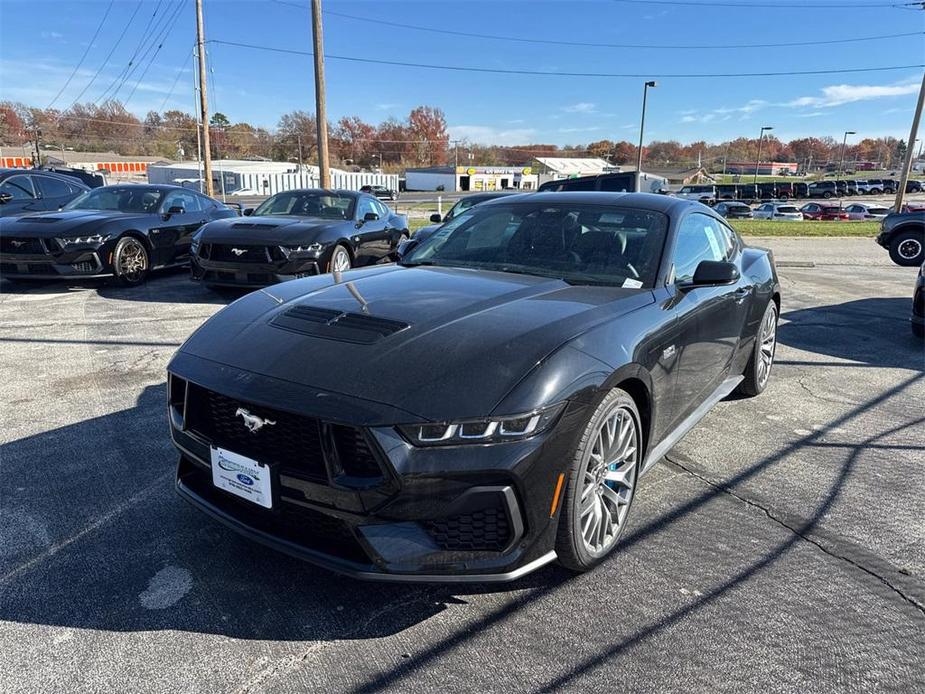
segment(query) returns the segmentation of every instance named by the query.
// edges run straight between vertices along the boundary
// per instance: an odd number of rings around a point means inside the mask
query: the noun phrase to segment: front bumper
[[[105,277],[113,274],[102,260],[103,253],[101,245],[88,245],[70,249],[58,249],[51,246],[56,241],[32,239],[32,252],[21,253],[15,252],[0,252],[0,275],[12,278],[53,279],[78,277],[82,278]]]
[[[319,449],[324,460],[320,476],[304,475],[290,465],[268,459],[274,488],[272,509],[265,509],[217,488],[212,483],[210,446],[216,442],[196,424],[195,408],[186,399],[195,400],[198,389],[212,388],[207,373],[187,373],[184,380],[171,373],[169,418],[172,438],[180,453],[176,483],[178,494],[190,503],[241,534],[283,552],[347,575],[376,580],[439,582],[513,580],[555,559],[554,548],[557,516],[550,511],[558,477],[567,464],[578,422],[587,415],[583,405],[570,405],[553,428],[530,439],[499,444],[420,448],[409,445],[391,426],[380,425],[382,417],[395,418],[394,413],[368,411],[368,402],[356,406],[374,426],[356,426],[357,422],[332,423],[333,410],[298,414],[272,409],[262,396],[273,389],[253,388],[245,402],[226,387],[223,394],[253,411],[272,414],[276,422],[295,416],[317,420],[323,437],[328,427],[350,428],[366,441],[379,469],[343,475],[343,470],[357,463],[346,458],[336,436]],[[272,401],[276,408],[294,403],[331,402],[306,389],[289,384],[286,396]],[[181,406],[177,393],[182,387],[185,398]],[[232,444],[221,440],[217,443],[233,451]]]
[[[320,268],[325,264],[320,257],[257,263],[251,262],[238,263],[205,259],[195,254],[191,260],[191,279],[211,285],[235,287],[262,287],[294,279],[320,274]]]

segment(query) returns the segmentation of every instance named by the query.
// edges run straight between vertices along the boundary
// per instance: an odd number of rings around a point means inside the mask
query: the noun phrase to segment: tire
[[[766,388],[769,381],[776,349],[776,339],[778,319],[778,309],[772,298],[769,302],[762,319],[751,355],[743,373],[744,379],[737,388],[737,392],[748,397],[752,397],[761,394]]]
[[[123,236],[116,244],[112,257],[112,264],[114,275],[118,283],[124,286],[138,286],[146,280],[150,269],[150,258],[147,248],[141,240],[133,236]]]
[[[328,264],[327,272],[333,272],[337,271],[342,272],[348,270],[352,267],[352,258],[347,248],[342,244],[337,244],[334,248]]]
[[[782,195],[778,198],[783,202],[787,202],[789,200],[789,196],[786,194]]]
[[[567,483],[562,501],[556,540],[556,551],[560,563],[571,570],[580,572],[589,570],[605,559],[619,542],[629,516],[644,451],[639,412],[635,403],[626,391],[616,388],[607,393],[591,416],[576,446],[567,474]]]
[[[898,265],[903,266],[917,266],[921,265],[925,256],[925,234],[921,231],[910,230],[896,234],[890,244],[889,251],[892,261]]]
[[[830,199],[832,197],[832,193],[828,191],[825,191],[822,195],[822,197],[826,199]]]
[[[880,189],[874,188],[869,191],[870,196],[871,195],[880,195],[882,191]]]

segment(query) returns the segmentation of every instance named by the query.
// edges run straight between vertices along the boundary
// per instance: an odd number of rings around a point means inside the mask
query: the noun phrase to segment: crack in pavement
[[[760,511],[772,521],[817,548],[830,557],[841,560],[871,576],[879,581],[910,605],[914,607],[925,616],[925,601],[917,597],[908,594],[889,579],[877,571],[861,563],[846,554],[830,549],[817,540],[807,535],[804,531],[780,518],[770,509],[754,499],[741,495],[723,484],[715,482],[707,477],[675,459],[665,455],[664,460],[674,467],[701,481],[712,488],[728,495]],[[886,561],[878,557],[872,556],[869,559],[883,565],[879,568],[900,572]],[[850,544],[847,540],[834,538],[832,542],[838,542],[846,545]]]

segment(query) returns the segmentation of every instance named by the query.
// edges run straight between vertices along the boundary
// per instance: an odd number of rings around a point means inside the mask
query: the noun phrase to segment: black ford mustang
[[[555,559],[574,570],[590,569],[612,551],[625,526],[639,478],[716,404],[735,389],[754,396],[767,386],[775,351],[780,289],[770,252],[747,246],[723,219],[701,204],[657,195],[559,192],[512,196],[474,206],[408,252],[400,263],[290,282],[248,295],[209,319],[178,351],[169,365],[169,424],[178,451],[177,490],[185,499],[243,534],[288,553],[352,575],[385,580],[510,580]],[[401,361],[415,368],[395,371]]]
[[[254,211],[244,211],[250,219],[226,220],[207,225],[194,239],[192,278],[211,286],[263,286],[304,276],[374,264],[387,259],[396,249],[400,241],[408,236],[407,217],[397,214],[373,196],[361,192],[338,190],[304,189],[281,192],[267,199]]]
[[[237,215],[233,210],[206,196],[177,186],[132,184],[105,186],[87,191],[56,212],[37,213],[20,217],[0,218],[0,273],[6,278],[78,278],[114,276],[123,284],[133,285],[142,283],[151,269],[179,265],[188,262],[192,236],[205,222]]]

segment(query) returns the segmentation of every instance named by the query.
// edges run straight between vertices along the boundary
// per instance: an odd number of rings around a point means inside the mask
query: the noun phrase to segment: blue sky
[[[811,42],[925,30],[925,12],[870,6],[886,0],[875,0],[851,7],[857,0],[781,0],[776,7],[729,8],[600,0],[459,2],[446,0],[426,2],[325,0],[324,9],[374,19],[467,32],[591,43],[621,43],[701,46],[694,49],[624,49],[535,44],[453,36],[392,27],[330,15],[325,19],[325,53],[421,63],[562,72],[659,73],[784,71],[917,64],[925,62],[925,36],[857,43],[757,49],[721,48],[724,44]],[[392,115],[402,118],[416,105],[434,105],[444,109],[452,135],[486,143],[582,143],[602,139],[636,139],[643,79],[480,74],[354,63],[331,59],[326,65],[329,119],[351,114],[376,123]],[[922,71],[908,69],[856,74],[722,79],[663,78],[650,94],[646,139],[722,141],[742,135],[755,137],[761,125],[772,125],[780,139],[858,131],[858,136],[907,136]],[[0,99],[47,107],[84,53],[110,1],[0,0]],[[213,44],[209,46],[214,92],[212,107],[237,120],[273,128],[281,114],[295,109],[314,110],[311,58]],[[307,0],[205,0],[206,38],[303,50],[312,47]],[[162,9],[182,5],[176,25],[141,80],[142,64],[118,93],[124,99],[135,90],[126,107],[140,115],[163,106],[193,111],[190,54],[195,35],[193,0],[163,0]],[[138,4],[137,0],[116,0],[85,61],[55,106],[66,107],[102,68],[82,100],[94,99],[116,80],[138,43],[157,2],[146,0],[107,64],[103,63]]]

